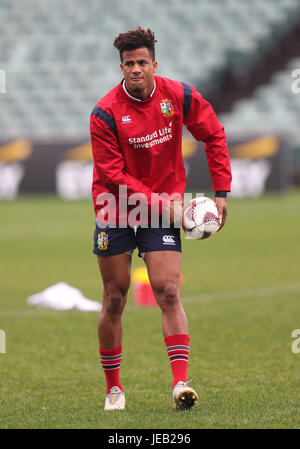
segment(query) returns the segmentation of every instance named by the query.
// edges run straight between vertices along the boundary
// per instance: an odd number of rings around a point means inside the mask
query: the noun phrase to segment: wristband
[[[215,197],[219,197],[226,198],[227,196],[227,191],[216,191],[215,193]]]

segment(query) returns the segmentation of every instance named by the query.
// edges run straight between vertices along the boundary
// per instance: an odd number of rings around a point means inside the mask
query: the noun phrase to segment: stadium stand
[[[263,85],[256,88],[251,97],[243,98],[235,102],[231,112],[219,115],[220,120],[223,124],[226,130],[228,136],[232,135],[236,136],[249,135],[275,135],[285,142],[286,150],[289,150],[289,170],[294,184],[299,184],[300,180],[300,131],[299,127],[300,107],[300,58],[294,58],[287,65],[286,69],[274,73],[269,83]],[[294,89],[292,85],[295,79],[292,75],[297,69],[298,79]]]
[[[112,48],[112,42],[118,33],[140,25],[154,29],[158,40],[157,55],[160,65],[158,74],[194,84],[204,93],[217,87],[227,66],[241,76],[269,47],[272,41],[286,32],[299,17],[300,5],[299,0],[239,0],[184,1],[178,0],[124,2],[117,0],[84,0],[45,1],[29,0],[25,3],[2,0],[0,4],[1,28],[0,68],[5,70],[7,78],[6,94],[0,95],[0,134],[2,139],[14,137],[48,138],[89,137],[89,114],[96,101],[120,80],[118,53]],[[232,115],[224,116],[224,121],[233,129],[238,116],[242,125],[250,119],[258,126],[262,116],[271,111],[266,124],[271,127],[282,121],[280,100],[287,106],[284,120],[289,121],[297,132],[295,120],[288,111],[289,105],[299,112],[295,99],[289,98],[288,90],[290,77],[286,80],[284,71],[268,86],[257,91],[254,99],[237,102]]]
[[[233,109],[230,113],[221,115],[220,118],[229,133],[234,132],[249,132],[249,128],[254,132],[275,132],[287,137],[293,136],[300,142],[299,116],[300,118],[300,98],[292,91],[292,72],[297,69],[300,69],[300,58],[296,58],[291,60],[286,69],[275,73],[270,82],[257,88],[254,92],[252,97],[239,100],[234,105]]]

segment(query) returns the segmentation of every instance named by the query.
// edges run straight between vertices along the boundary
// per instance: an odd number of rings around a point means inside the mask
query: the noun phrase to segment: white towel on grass
[[[51,308],[57,310],[66,310],[77,309],[83,311],[100,311],[102,306],[99,302],[95,301],[85,298],[81,291],[63,282],[61,282],[47,288],[43,291],[30,296],[26,300],[29,305],[34,306],[45,308]]]

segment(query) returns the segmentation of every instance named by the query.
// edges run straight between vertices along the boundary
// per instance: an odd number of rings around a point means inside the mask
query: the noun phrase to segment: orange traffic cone
[[[144,306],[158,306],[152,290],[149,279],[146,267],[142,267],[134,270],[132,277],[133,285],[133,298],[134,304]]]
[[[149,279],[147,269],[146,267],[141,267],[134,270],[132,275],[133,287],[133,298],[134,304],[142,306],[156,306],[158,305],[155,298]],[[183,280],[182,274],[180,277],[180,284]]]

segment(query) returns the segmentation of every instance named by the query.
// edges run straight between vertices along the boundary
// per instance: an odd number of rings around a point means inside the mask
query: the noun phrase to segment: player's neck
[[[145,100],[150,97],[152,97],[153,94],[155,90],[155,81],[153,81],[153,84],[150,89],[146,89],[140,92],[129,90],[131,89],[128,89],[124,80],[122,84],[124,90],[127,94],[128,95],[134,99],[141,101]]]

